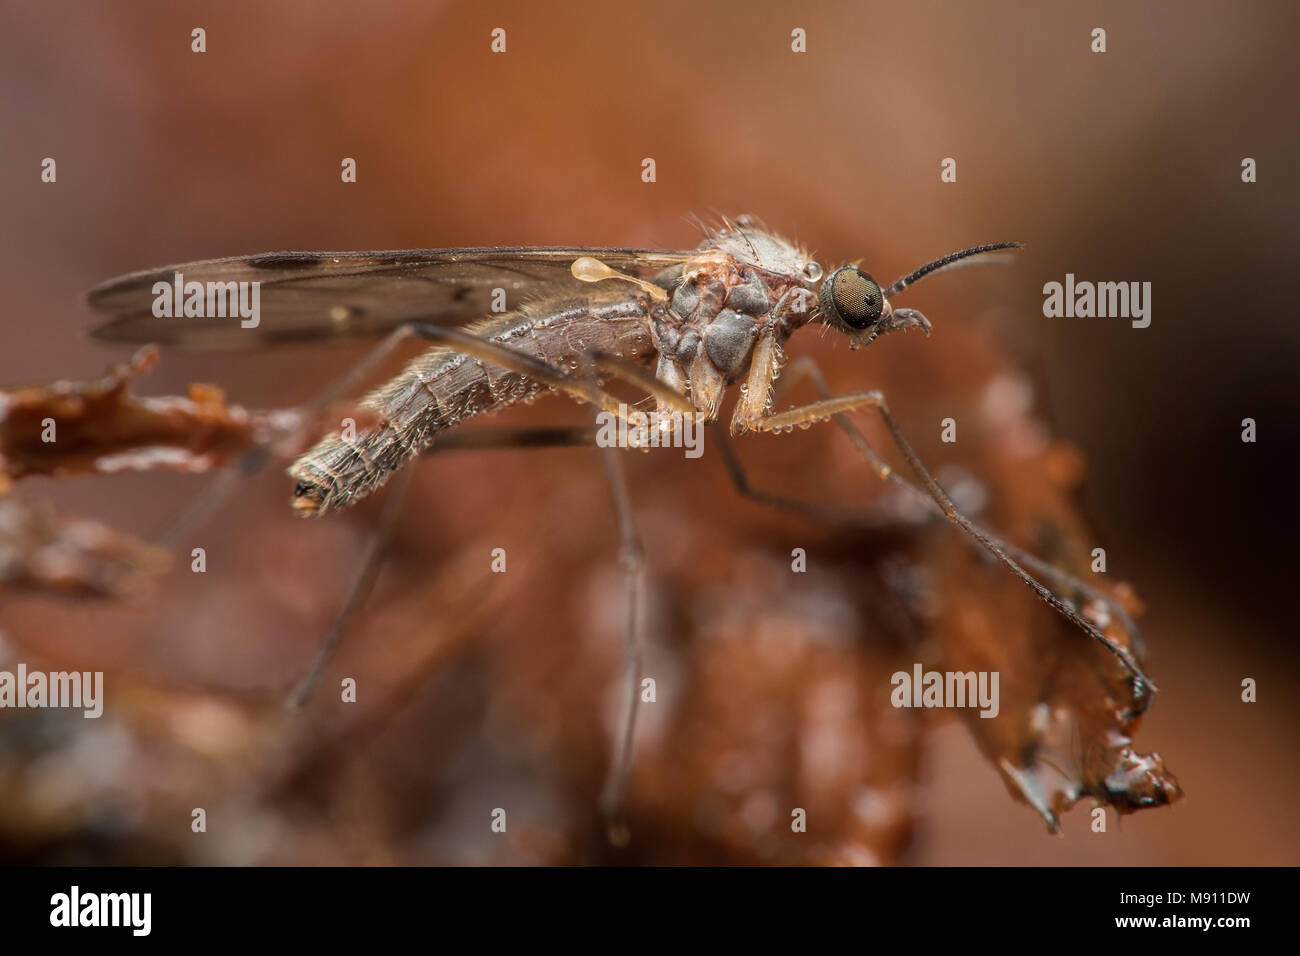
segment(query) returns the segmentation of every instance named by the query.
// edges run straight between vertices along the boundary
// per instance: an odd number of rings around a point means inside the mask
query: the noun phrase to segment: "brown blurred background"
[[[883,281],[963,245],[1014,237],[1029,245],[1014,265],[955,271],[907,293],[936,329],[855,352],[808,332],[789,351],[819,355],[838,391],[882,387],[931,465],[962,464],[997,497],[1012,495],[962,447],[938,443],[938,420],[976,408],[990,376],[1018,370],[1035,386],[1035,411],[1089,463],[1079,502],[1111,567],[1143,597],[1149,668],[1162,689],[1136,743],[1164,755],[1189,797],[1092,835],[1082,806],[1066,817],[1061,840],[1008,794],[958,721],[929,720],[916,746],[840,701],[834,653],[739,643],[703,660],[704,628],[738,592],[719,569],[754,583],[780,571],[793,546],[857,547],[737,500],[718,461],[636,456],[628,465],[652,569],[652,663],[722,671],[706,721],[728,737],[728,686],[745,702],[779,698],[782,653],[827,684],[809,707],[843,739],[864,734],[856,815],[870,833],[828,859],[920,863],[1296,864],[1297,656],[1291,612],[1299,329],[1292,301],[1299,207],[1295,4],[813,4],[61,3],[5,3],[0,63],[0,384],[93,376],[123,355],[88,342],[84,290],[118,273],[185,260],[282,249],[369,249],[507,244],[691,247],[700,236],[684,215],[749,212],[814,249],[825,266],[856,259]],[[322,704],[286,730],[275,706],[307,662],[373,523],[373,510],[308,525],[288,513],[286,479],[270,468],[202,532],[210,573],[168,577],[156,602],[130,610],[5,599],[6,659],[107,670],[125,710],[101,722],[2,712],[0,858],[61,862],[479,862],[603,860],[580,807],[594,803],[616,691],[621,589],[608,496],[594,453],[570,451],[449,455],[422,464],[394,559],[333,677],[359,671],[391,691],[359,729]],[[141,390],[171,395],[193,380],[215,381],[248,407],[291,406],[357,359],[356,349],[332,347],[231,355],[169,355]],[[204,478],[151,474],[22,485],[17,492],[149,537],[203,487]],[[761,483],[853,504],[869,478],[832,427],[737,443]],[[759,861],[699,815],[675,822],[653,759],[667,732],[649,718],[631,803],[670,861]],[[1151,281],[1154,321],[1043,318],[1041,287],[1069,271],[1080,279]],[[763,588],[795,631],[869,596],[844,562],[800,596]],[[489,842],[485,813],[510,797],[530,828],[507,847]],[[703,775],[738,794],[758,771],[740,757]],[[509,421],[578,420],[571,402],[510,413]],[[751,829],[783,818],[785,801],[745,801]],[[210,843],[190,841],[188,806],[209,802]],[[853,659],[865,669],[898,648],[867,640]],[[489,581],[486,553],[506,546],[513,572]],[[1241,678],[1259,680],[1259,703],[1240,703]],[[359,182],[339,182],[342,157],[357,158]],[[489,53],[491,28],[506,28],[508,53]],[[609,691],[564,701],[566,682]],[[767,611],[732,627],[742,635],[775,619]],[[45,156],[58,160],[58,184],[39,182]],[[1108,53],[1089,52],[1092,28],[1106,28]],[[206,28],[208,53],[189,52],[193,27]],[[1242,418],[1258,420],[1258,443],[1240,442]],[[807,30],[808,53],[790,53],[792,28]],[[957,183],[940,183],[942,158],[957,159]],[[1245,156],[1258,161],[1258,183],[1240,182]],[[657,183],[639,178],[645,156],[657,160]]]

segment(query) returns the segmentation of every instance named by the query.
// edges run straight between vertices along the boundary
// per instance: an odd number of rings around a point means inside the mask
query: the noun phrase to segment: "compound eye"
[[[883,308],[883,296],[879,286],[872,277],[855,266],[843,266],[830,277],[827,283],[832,310],[850,329],[861,330],[867,328],[881,316]]]

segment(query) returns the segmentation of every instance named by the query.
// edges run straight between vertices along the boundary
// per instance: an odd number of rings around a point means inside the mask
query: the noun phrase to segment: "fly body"
[[[315,516],[354,503],[383,485],[397,468],[432,446],[438,434],[483,414],[566,387],[577,397],[592,400],[591,388],[619,375],[614,363],[652,368],[660,413],[694,411],[710,423],[718,418],[727,386],[741,385],[730,431],[781,430],[771,415],[772,385],[785,362],[785,342],[807,322],[822,322],[846,336],[852,348],[867,344],[886,331],[930,325],[918,311],[893,308],[888,296],[925,273],[957,259],[1019,245],[1009,242],[976,247],[938,261],[885,290],[854,264],[827,274],[806,250],[742,217],[713,231],[691,251],[504,248],[356,253],[278,253],[193,263],[122,277],[91,292],[91,306],[116,316],[95,334],[112,341],[154,341],[186,347],[238,347],[314,338],[370,336],[388,332],[391,340],[416,334],[439,342],[358,404],[374,420],[353,437],[329,434],[290,467],[297,513]],[[260,292],[261,318],[252,328],[225,314],[182,318],[161,314],[149,297],[183,283],[201,289],[216,283],[250,283]],[[525,300],[512,311],[488,319],[490,295],[501,291]]]
[[[157,342],[188,347],[249,347],[286,341],[386,335],[369,357],[293,419],[303,423],[361,380],[401,341],[417,336],[430,344],[402,372],[359,401],[365,425],[325,436],[290,466],[298,513],[315,516],[348,506],[382,486],[412,458],[462,437],[447,433],[482,415],[561,391],[627,422],[628,409],[606,388],[614,379],[636,387],[666,415],[689,414],[717,422],[729,386],[740,392],[730,419],[731,433],[780,432],[832,419],[848,434],[870,470],[960,529],[1059,613],[1112,655],[1131,692],[1119,715],[1127,722],[1146,710],[1155,689],[1136,659],[1141,638],[1117,598],[1002,540],[965,517],[919,459],[880,391],[834,394],[808,355],[793,363],[781,387],[804,375],[819,389],[821,399],[777,413],[773,393],[790,338],[807,324],[820,324],[858,349],[889,332],[932,327],[918,310],[894,307],[892,298],[926,275],[976,256],[1019,247],[1014,241],[974,246],[937,259],[884,287],[855,263],[826,269],[801,247],[742,217],[711,231],[696,249],[678,252],[609,248],[491,248],[352,253],[284,253],[203,261],[125,276],[91,292],[91,306],[114,317],[95,332],[110,341]],[[602,447],[618,516],[629,598],[625,715],[603,802],[617,843],[617,819],[630,758],[639,672],[639,594],[643,557],[617,455]],[[375,545],[310,674],[290,700],[304,702],[374,577]],[[247,282],[261,309],[257,321],[242,323],[238,314],[199,315],[203,289]],[[915,479],[895,472],[847,416],[863,410],[878,416]],[[518,431],[499,445],[593,444],[592,434],[570,429]],[[736,488],[766,504],[813,516],[825,513],[812,504],[754,494],[737,460],[720,440]],[[159,292],[187,300],[183,313],[156,307]],[[1177,785],[1162,778],[1156,803],[1176,798]],[[382,525],[391,528],[398,494],[386,503]],[[1081,599],[1110,612],[1105,620],[1079,608]],[[1107,619],[1122,622],[1122,633],[1103,633]],[[503,294],[511,310],[493,316]]]

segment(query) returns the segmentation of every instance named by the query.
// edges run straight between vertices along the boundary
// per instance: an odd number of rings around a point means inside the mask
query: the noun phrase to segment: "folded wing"
[[[411,319],[455,325],[490,314],[495,289],[504,289],[509,309],[524,301],[574,290],[579,285],[568,269],[581,256],[594,256],[615,269],[647,278],[681,263],[691,253],[609,248],[488,247],[463,249],[328,253],[288,252],[200,261],[130,274],[106,282],[88,293],[92,309],[112,317],[91,332],[105,342],[152,343],[185,348],[254,348],[282,342],[378,336]],[[183,283],[257,283],[258,319],[256,327],[243,328],[240,316],[160,317],[154,314],[158,282],[174,287],[178,273]]]

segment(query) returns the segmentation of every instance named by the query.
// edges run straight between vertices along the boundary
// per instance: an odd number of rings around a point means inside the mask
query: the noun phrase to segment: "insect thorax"
[[[747,375],[757,338],[770,335],[779,344],[808,319],[814,294],[807,274],[808,256],[785,240],[758,231],[739,229],[713,237],[701,246],[696,256],[655,280],[671,292],[670,309],[652,317],[652,333],[659,356],[656,377],[689,396],[695,408],[715,420],[724,388]]]

